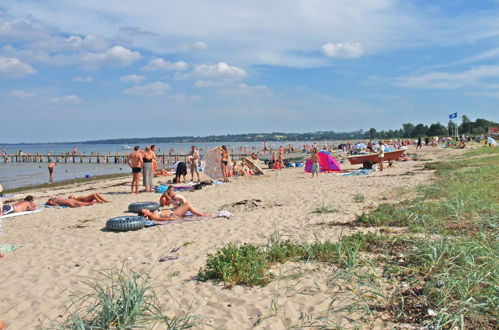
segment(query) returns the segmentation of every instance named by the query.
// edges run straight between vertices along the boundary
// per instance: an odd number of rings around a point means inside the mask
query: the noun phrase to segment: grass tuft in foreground
[[[322,214],[331,213],[335,213],[339,212],[338,208],[332,205],[328,205],[323,202],[323,203],[317,206],[312,212],[313,213]]]
[[[58,327],[62,329],[132,329],[143,327],[149,328],[160,323],[168,329],[188,329],[200,325],[198,318],[188,314],[171,317],[163,315],[160,310],[157,298],[152,288],[148,277],[135,273],[129,273],[122,270],[112,270],[100,273],[101,277],[85,283],[90,292],[79,292],[73,295],[73,302],[68,311],[68,315],[65,322]]]

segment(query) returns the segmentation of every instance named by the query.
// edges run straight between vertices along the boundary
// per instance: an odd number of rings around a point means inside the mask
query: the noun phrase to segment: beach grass
[[[161,324],[168,329],[188,329],[200,325],[200,321],[197,317],[187,313],[170,317],[163,315],[159,307],[159,303],[148,276],[120,269],[99,272],[99,278],[88,279],[84,282],[89,292],[83,291],[73,293],[72,298],[73,302],[68,309],[66,320],[57,327],[61,329],[122,329],[151,328],[157,324]]]
[[[339,212],[338,208],[333,205],[329,205],[324,202],[323,202],[317,206],[312,212],[313,213],[322,214],[331,213],[335,213]]]
[[[395,204],[383,204],[371,213],[361,215],[357,221],[363,225],[380,226],[406,226],[410,231],[419,233],[417,237],[408,235],[400,239],[398,249],[386,245],[390,240],[378,240],[374,246],[371,240],[368,249],[372,250],[384,246],[380,252],[387,258],[386,269],[388,274],[398,277],[400,286],[392,294],[388,307],[393,313],[394,321],[413,322],[437,328],[494,328],[497,324],[499,297],[497,285],[499,281],[499,245],[497,240],[499,224],[499,177],[499,148],[482,148],[470,152],[450,162],[440,162],[426,165],[427,169],[434,170],[439,180],[433,184],[422,186],[417,189],[418,197]]]
[[[33,185],[8,189],[4,190],[4,194],[10,194],[19,193],[36,190],[53,188],[79,184],[84,183],[89,183],[96,182],[104,180],[113,179],[124,178],[131,175],[130,174],[121,173],[117,174],[111,174],[105,175],[93,176],[89,178],[78,178],[66,180],[59,181],[51,183],[46,183],[37,185]]]
[[[216,253],[208,255],[206,265],[199,271],[198,279],[202,281],[212,280],[224,282],[227,287],[231,287],[235,285],[263,286],[269,283],[273,278],[270,268],[277,263],[284,263],[288,261],[314,261],[331,263],[347,269],[352,269],[360,265],[362,260],[359,254],[366,242],[365,234],[356,234],[352,236],[345,236],[335,243],[331,241],[307,243],[282,240],[279,235],[272,235],[266,245],[260,246],[245,244],[239,246],[232,244],[220,249]]]

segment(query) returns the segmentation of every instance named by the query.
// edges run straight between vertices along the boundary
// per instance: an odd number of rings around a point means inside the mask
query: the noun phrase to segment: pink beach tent
[[[330,155],[330,153],[326,151],[321,151],[319,152],[318,153],[319,159],[319,163],[320,171],[322,172],[326,172],[341,171],[340,165],[336,159]],[[309,159],[306,164],[305,168],[305,172],[310,173],[312,170],[313,165],[311,160]]]

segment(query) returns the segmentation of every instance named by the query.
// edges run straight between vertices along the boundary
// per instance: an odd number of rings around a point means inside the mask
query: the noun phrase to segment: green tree
[[[425,136],[427,135],[428,128],[427,126],[420,123],[421,124],[419,124],[415,126],[413,131],[414,137]]]
[[[435,123],[437,124],[431,124],[427,132],[427,135],[430,136],[443,136],[448,134],[448,130],[444,125],[440,124],[440,122]]]
[[[404,123],[403,125],[402,123],[404,133],[403,136],[403,137],[408,138],[410,138],[414,136],[413,134],[414,130],[414,125],[411,123]]]
[[[450,119],[447,126],[448,130],[447,134],[450,136],[454,136],[456,132],[457,124],[455,123],[451,120]]]

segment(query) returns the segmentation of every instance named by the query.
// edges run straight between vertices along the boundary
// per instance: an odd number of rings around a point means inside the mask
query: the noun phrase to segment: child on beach
[[[314,177],[314,173],[315,173],[317,178],[318,178],[319,171],[320,169],[319,162],[319,158],[318,153],[316,148],[315,148],[312,155],[310,159],[312,162],[312,171],[311,169],[312,178]]]
[[[187,203],[187,202],[186,198],[178,194],[175,194],[173,186],[169,186],[166,192],[162,194],[159,201],[161,206],[168,206],[171,204],[176,207],[180,206]]]

